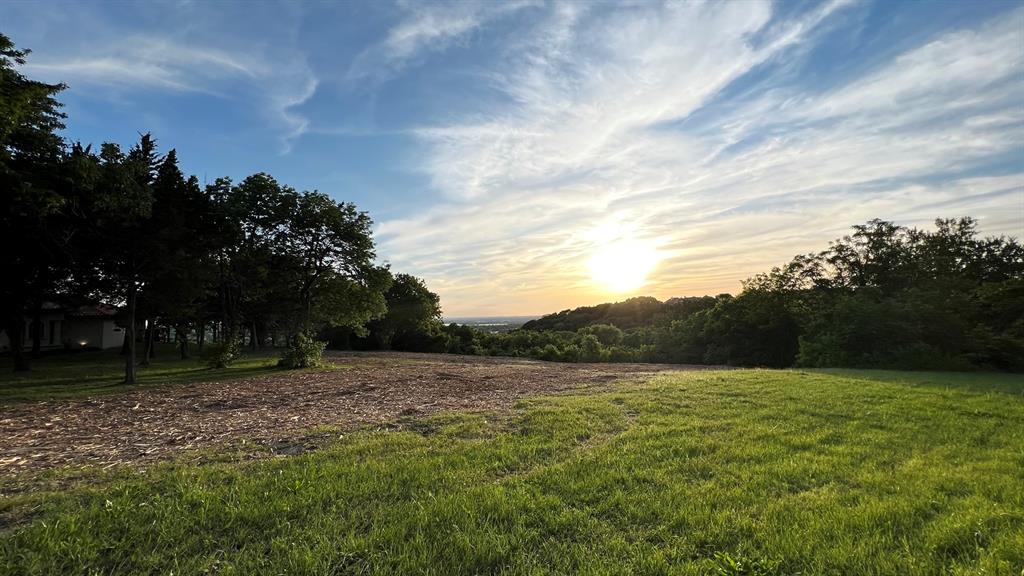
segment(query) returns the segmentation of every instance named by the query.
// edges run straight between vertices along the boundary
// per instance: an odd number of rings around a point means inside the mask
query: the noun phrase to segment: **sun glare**
[[[659,259],[657,251],[653,246],[636,241],[619,240],[606,245],[593,255],[588,264],[592,279],[608,290],[617,293],[630,292],[646,285],[648,275],[653,271]]]

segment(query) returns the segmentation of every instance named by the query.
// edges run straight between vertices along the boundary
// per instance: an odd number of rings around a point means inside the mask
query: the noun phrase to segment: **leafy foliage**
[[[214,369],[221,369],[229,367],[240,355],[238,340],[227,340],[210,345],[204,352],[203,356],[208,367]]]
[[[322,363],[322,359],[323,353],[326,347],[326,342],[318,341],[304,333],[300,331],[292,340],[277,364],[281,367],[293,369],[319,367]]]
[[[412,340],[421,334],[429,332],[432,323],[437,322],[441,315],[440,300],[438,295],[430,291],[423,280],[407,274],[396,274],[393,279],[390,287],[385,294],[387,312],[378,319],[369,323],[368,328],[383,349],[390,349],[394,341],[398,339],[399,349],[417,345]]]
[[[24,320],[31,310],[41,305],[42,298],[67,265],[68,232],[73,231],[65,222],[71,208],[62,192],[61,162],[64,151],[57,131],[63,127],[64,114],[55,96],[66,87],[61,84],[48,84],[28,79],[16,69],[25,63],[30,51],[17,49],[7,36],[0,34],[0,247],[0,265],[4,278],[0,283],[0,328],[8,332],[16,370],[29,370],[30,358],[21,352],[25,337]]]
[[[651,322],[655,316],[663,311],[665,305],[653,297],[636,297],[620,302],[581,307],[552,314],[527,322],[522,328],[529,330],[575,331],[594,324],[608,324],[623,329],[635,328]]]

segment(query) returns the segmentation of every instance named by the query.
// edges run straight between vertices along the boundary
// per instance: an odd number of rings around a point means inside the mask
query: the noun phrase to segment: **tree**
[[[284,236],[296,196],[295,190],[282,186],[268,174],[260,173],[249,176],[236,186],[224,177],[206,188],[211,204],[213,254],[218,276],[217,291],[221,318],[224,328],[223,340],[232,342],[239,339],[244,325],[250,326],[260,321],[269,322],[268,316],[276,312],[291,317],[298,311],[286,308],[296,300],[286,275],[292,271],[293,261],[282,259]]]
[[[187,334],[199,321],[204,303],[215,275],[210,253],[214,245],[207,239],[207,227],[211,220],[209,199],[201,190],[195,177],[186,180],[178,165],[176,151],[171,149],[160,164],[153,185],[153,208],[149,226],[148,243],[158,250],[162,257],[146,270],[145,289],[141,296],[146,308],[148,317],[174,327],[182,358],[189,356]]]
[[[395,338],[405,338],[416,332],[427,330],[431,322],[439,322],[441,315],[440,300],[438,295],[430,291],[423,280],[408,274],[400,273],[395,275],[385,295],[387,311],[381,318],[369,324],[371,334],[376,338],[381,349],[390,349]]]
[[[300,330],[307,333],[314,329],[314,308],[321,313],[321,322],[334,323],[362,323],[374,315],[383,311],[380,306],[354,299],[347,302],[335,302],[340,294],[355,293],[365,288],[371,292],[380,287],[381,275],[373,264],[375,255],[371,232],[372,222],[366,212],[359,212],[353,204],[334,201],[324,194],[315,191],[300,194],[294,197],[287,225],[281,237],[285,259],[290,261],[295,283],[294,288],[299,300]],[[326,307],[330,302],[342,305]]]
[[[0,34],[0,161],[0,244],[0,268],[4,271],[5,280],[0,285],[0,328],[8,332],[15,370],[28,370],[31,364],[23,352],[25,339],[24,320],[31,308],[38,314],[45,288],[58,280],[55,270],[61,266],[64,254],[63,238],[52,223],[64,208],[64,200],[56,189],[55,177],[63,154],[63,142],[55,132],[63,127],[64,115],[55,96],[66,87],[62,84],[47,84],[26,78],[15,68],[25,63],[30,50],[18,50],[7,36]],[[38,317],[34,321],[38,336]]]
[[[154,202],[152,185],[155,179],[158,163],[155,141],[146,133],[127,155],[115,144],[103,143],[99,157],[99,175],[86,213],[92,224],[83,242],[84,251],[90,258],[81,260],[80,274],[96,295],[114,302],[123,302],[126,308],[125,333],[127,352],[125,362],[125,384],[133,384],[136,380],[136,338],[138,299],[161,256],[158,240],[152,237],[149,230]]]
[[[615,326],[607,324],[595,324],[579,330],[580,335],[586,335],[590,334],[595,336],[600,343],[605,346],[611,346],[620,344],[623,339],[623,331]]]

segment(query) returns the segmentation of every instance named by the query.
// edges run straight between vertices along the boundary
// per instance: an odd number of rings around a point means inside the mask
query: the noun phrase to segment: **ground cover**
[[[330,428],[301,454],[251,459],[216,458],[80,471],[57,467],[26,482],[21,472],[4,478],[0,503],[0,572],[14,574],[84,573],[359,574],[1019,574],[1024,567],[1024,381],[997,375],[915,374],[738,370],[637,375],[540,396],[519,395],[504,405],[399,416],[389,424],[342,432]],[[409,366],[424,368],[431,361],[409,357]]]
[[[524,396],[557,393],[584,387],[603,387],[620,378],[641,377],[666,369],[686,369],[680,366],[613,364],[559,364],[511,359],[399,353],[329,354],[324,368],[299,371],[275,370],[273,357],[252,357],[226,370],[208,370],[193,361],[164,360],[141,372],[142,385],[126,389],[109,371],[109,354],[84,359],[99,365],[82,364],[83,380],[74,380],[71,367],[42,368],[31,376],[20,376],[14,388],[29,398],[45,397],[38,388],[45,388],[48,400],[12,401],[0,406],[0,474],[9,471],[37,471],[65,465],[111,465],[157,461],[192,451],[224,450],[241,441],[249,443],[245,450],[264,448],[287,452],[301,450],[307,430],[323,425],[348,430],[452,410],[506,410]]]

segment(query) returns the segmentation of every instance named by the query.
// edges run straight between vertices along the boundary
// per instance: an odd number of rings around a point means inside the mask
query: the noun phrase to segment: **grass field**
[[[510,414],[449,414],[422,420],[403,430],[370,430],[344,435],[302,455],[242,462],[227,459],[202,465],[171,463],[145,469],[78,473],[55,471],[28,483],[15,477],[3,481],[0,505],[0,572],[7,574],[680,574],[990,574],[1019,576],[1024,568],[1024,380],[1017,376],[842,371],[838,373],[746,370],[665,374],[645,383],[623,383],[609,392],[532,399]]]
[[[3,357],[0,366],[0,403],[39,400],[55,400],[122,392],[128,390],[168,384],[231,379],[257,375],[275,370],[279,351],[269,350],[248,353],[227,369],[209,370],[198,353],[187,359],[182,360],[173,345],[159,345],[158,353],[152,360],[150,366],[139,366],[136,386],[123,385],[125,360],[118,350],[88,351],[62,354],[50,354],[34,361],[31,372],[14,373],[10,371],[10,357]]]

